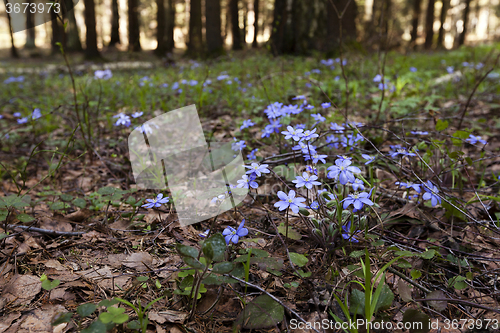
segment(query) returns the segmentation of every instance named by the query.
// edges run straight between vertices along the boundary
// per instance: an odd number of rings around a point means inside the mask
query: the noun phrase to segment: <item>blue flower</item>
[[[13,116],[18,118],[21,117],[21,113],[20,112],[16,112],[12,114],[14,115]]]
[[[334,131],[334,133],[343,133],[343,132],[345,129],[345,127],[341,126],[336,123],[331,123],[330,125],[330,129]]]
[[[207,229],[206,231],[199,234],[200,237],[205,238],[207,237],[210,231],[210,229]]]
[[[353,183],[355,180],[353,173],[359,173],[362,171],[357,167],[349,165],[353,162],[349,160],[336,159],[335,165],[331,166],[327,169],[329,172],[327,175],[328,178],[333,178],[336,180],[338,179],[343,186],[349,182]]]
[[[112,77],[112,73],[110,69],[105,69],[107,70],[97,70],[94,72],[94,76],[96,79],[100,79],[107,80],[111,78]]]
[[[249,169],[251,169],[247,171],[246,174],[254,174],[258,177],[259,177],[263,174],[261,173],[270,173],[270,170],[266,167],[268,167],[268,164],[264,164],[260,165],[259,163],[253,163],[249,166],[245,165],[244,167]]]
[[[299,95],[293,98],[291,99],[294,100],[304,100],[307,98],[303,95]]]
[[[304,124],[297,124],[295,127],[295,129],[300,129],[304,130],[306,127],[306,125]]]
[[[411,182],[403,183],[405,182],[395,182],[395,185],[399,185],[399,187],[407,188],[408,189],[412,188],[413,189],[418,193],[421,193],[421,189],[420,188],[421,184],[415,184]]]
[[[378,74],[373,78],[373,82],[377,83],[382,81],[382,76],[379,74]]]
[[[118,118],[118,119],[115,124],[115,126],[123,125],[127,127],[130,126],[131,123],[130,118],[129,116],[124,114],[125,113],[120,113],[112,117],[114,118]]]
[[[28,122],[28,118],[26,117],[22,117],[24,118],[17,119],[17,123],[19,124],[23,124]]]
[[[482,143],[484,145],[488,144],[486,143],[488,142],[484,140],[479,136],[475,136],[471,134],[469,136],[465,141],[473,145],[474,145],[478,142]]]
[[[314,106],[309,104],[310,105],[305,106],[304,108],[308,110],[310,110],[314,109]]]
[[[307,130],[303,132],[302,139],[308,141],[312,139],[317,138],[319,135],[314,132],[316,132],[316,128],[315,128],[311,130]]]
[[[264,111],[270,120],[271,119],[277,118],[281,116],[282,116],[282,111],[283,103],[281,103],[275,102],[275,103],[268,105],[266,109]]]
[[[319,208],[319,203],[317,201],[313,201],[310,206],[307,206],[306,208],[315,210]]]
[[[424,187],[424,188],[426,192],[423,196],[423,200],[431,200],[432,207],[436,206],[438,203],[441,204],[441,198],[437,195],[439,191],[435,185],[434,185],[429,181],[426,182],[427,187]]]
[[[245,141],[243,140],[238,141],[235,137],[234,140],[236,141],[232,143],[231,148],[233,151],[237,151],[238,152],[244,148],[246,147]]]
[[[305,153],[304,154],[305,161],[307,161],[311,159],[312,156],[313,163],[316,164],[320,161],[324,164],[326,163],[325,157],[326,158],[329,156],[327,155],[321,155],[316,152],[312,153],[311,151],[312,155]]]
[[[254,188],[258,188],[258,184],[253,180],[255,179],[253,175],[250,175],[250,177],[246,174],[242,176],[242,179],[240,179],[236,182],[238,183],[237,188],[245,188],[249,189],[250,187]]]
[[[327,108],[331,107],[331,103],[329,102],[324,102],[326,103],[322,103],[321,105],[323,109],[327,109]]]
[[[326,118],[322,116],[322,115],[318,113],[319,114],[311,114],[311,118],[312,117],[314,118],[316,122],[323,122],[327,119]]]
[[[316,174],[318,174],[318,170],[316,168],[309,165],[306,166],[306,171],[312,174],[318,175]],[[500,180],[500,175],[499,178]]]
[[[348,240],[354,243],[358,243],[359,242],[354,235],[350,233],[351,226],[351,222],[350,221],[344,226],[342,226],[342,235],[343,239]]]
[[[135,128],[136,129],[141,133],[146,134],[152,134],[153,132],[152,128],[149,124],[145,123],[146,124],[142,124],[142,125]],[[154,124],[150,124],[158,128],[159,128],[159,126]]]
[[[279,208],[280,212],[288,208],[290,208],[294,213],[298,213],[299,211],[299,207],[306,207],[306,206],[303,202],[307,199],[299,197],[295,197],[296,194],[294,190],[291,190],[288,195],[282,191],[278,191],[277,196],[279,197],[280,201],[276,202],[273,206]]]
[[[426,131],[411,131],[411,134],[418,135],[427,135],[430,134]]]
[[[240,130],[244,130],[243,129],[256,125],[251,121],[253,120],[247,119],[249,120],[244,120],[242,126],[241,125]]]
[[[452,66],[447,66],[446,69],[449,74],[452,74],[454,71],[454,67]]]
[[[35,108],[32,113],[32,119],[35,120],[41,117],[42,117],[42,116],[41,112],[39,108]]]
[[[167,197],[163,198],[163,194],[161,193],[159,193],[155,199],[147,199],[145,200],[149,202],[143,205],[142,206],[142,207],[147,208],[160,207],[161,205],[169,202],[169,197]]]
[[[280,132],[284,135],[285,135],[285,139],[289,139],[291,138],[296,141],[299,141],[303,136],[303,130],[301,129],[295,129],[291,126],[287,126],[287,130],[289,131],[284,131]]]
[[[354,179],[356,180],[352,183],[352,187],[354,191],[359,191],[359,190],[363,191],[365,189],[363,181],[362,181],[359,179]]]
[[[225,236],[225,240],[227,245],[231,242],[234,244],[238,244],[239,238],[248,235],[248,229],[244,227],[245,219],[243,219],[238,228],[239,229],[235,229],[229,226],[222,232],[223,236]]]
[[[269,135],[273,133],[274,133],[274,129],[269,126],[271,125],[267,125],[262,131],[261,139],[262,138],[271,136]]]
[[[255,155],[255,153],[259,150],[257,149],[258,148],[254,149],[248,154],[247,155],[247,159],[250,160],[255,160],[258,158]]]
[[[417,68],[413,67],[410,67],[410,71],[413,72],[417,72]]]
[[[398,148],[393,151],[390,151],[389,154],[392,158],[396,158],[398,155],[402,155],[407,157],[418,156],[414,153],[410,152],[405,148],[401,147],[402,148]]]
[[[131,115],[133,118],[137,118],[143,115],[143,112],[141,111],[137,111],[139,112],[136,112]]]
[[[352,203],[353,206],[356,211],[362,209],[363,205],[365,204],[371,206],[374,204],[369,198],[371,193],[371,190],[370,193],[365,192],[359,193],[349,194],[347,198],[343,200],[343,209],[347,209]]]
[[[313,185],[321,185],[321,182],[316,181],[319,177],[315,175],[310,175],[305,172],[304,171],[302,176],[296,176],[296,180],[291,181],[295,183],[297,188],[305,186],[308,189],[312,189]]]
[[[366,164],[364,165],[367,165],[371,163],[375,160],[375,157],[369,156],[371,155],[363,154],[362,153],[362,157],[366,160],[368,161],[364,163]]]

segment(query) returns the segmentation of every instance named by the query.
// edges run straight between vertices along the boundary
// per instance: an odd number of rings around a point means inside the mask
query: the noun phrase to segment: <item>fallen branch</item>
[[[29,226],[17,225],[10,225],[9,223],[8,228],[18,228],[23,229],[27,231],[32,231],[50,235],[59,236],[80,236],[86,233],[87,232],[69,232],[44,229]]]

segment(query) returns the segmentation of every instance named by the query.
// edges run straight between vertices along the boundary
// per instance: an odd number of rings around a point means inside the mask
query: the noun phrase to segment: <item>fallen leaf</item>
[[[143,271],[151,269],[153,264],[153,259],[152,257],[149,253],[145,252],[136,252],[129,256],[124,260],[123,265],[130,268],[133,268],[139,271]]]
[[[149,315],[149,319],[156,322],[160,324],[167,323],[174,323],[183,324],[189,315],[189,313],[180,311],[166,310],[165,310],[157,312],[151,311]]]
[[[9,302],[12,305],[18,305],[22,304],[25,305],[29,304],[34,297],[41,291],[41,282],[38,276],[31,275],[15,275],[4,288],[2,293],[0,297],[0,305],[4,305]],[[1,309],[4,306],[0,306]]]

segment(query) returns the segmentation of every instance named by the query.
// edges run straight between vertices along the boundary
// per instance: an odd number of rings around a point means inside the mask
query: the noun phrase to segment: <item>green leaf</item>
[[[299,209],[299,213],[305,216],[309,216],[310,214],[308,210],[306,208],[300,207]]]
[[[467,283],[465,282],[466,278],[467,277],[459,276],[458,274],[458,276],[448,279],[448,284],[451,288],[452,285],[455,289],[459,290],[462,290],[468,287]]]
[[[284,319],[284,308],[270,297],[267,295],[260,295],[251,302],[247,304],[238,317],[235,322],[235,326],[247,329],[261,329],[274,327]]]
[[[87,203],[85,199],[80,198],[76,198],[72,201],[73,205],[74,205],[82,209],[86,207]]]
[[[56,202],[51,205],[50,204],[50,209],[53,210],[61,210],[65,208],[65,203],[63,202]]]
[[[135,321],[132,321],[127,324],[127,328],[129,329],[136,330],[140,330],[141,326],[138,320],[133,320]]]
[[[438,119],[435,127],[437,131],[441,131],[447,129],[449,125],[448,121],[446,120],[442,121],[441,119]]]
[[[421,258],[429,260],[433,258],[436,252],[435,250],[431,249],[427,249],[426,251],[420,254],[420,256]]]
[[[73,313],[71,312],[67,312],[65,313],[61,313],[57,314],[51,324],[52,326],[56,326],[61,324],[70,322],[73,315]]]
[[[234,264],[231,262],[221,262],[215,264],[212,269],[212,272],[218,274],[226,274],[230,272],[234,269]]]
[[[78,305],[77,312],[81,317],[86,317],[92,314],[97,308],[97,307],[95,304],[91,303],[87,303],[79,306]]]
[[[391,290],[387,285],[388,284],[384,283],[379,297],[376,304],[375,309],[375,313],[379,311],[379,310],[383,310],[387,309],[391,306],[394,299],[394,294]]]
[[[356,289],[353,289],[350,295],[350,309],[351,313],[361,315],[365,315],[365,296],[364,292],[361,291]]]
[[[148,280],[149,278],[146,276],[139,276],[138,278],[137,276],[137,280],[140,282],[144,282]]]
[[[365,254],[365,251],[364,250],[361,250],[357,251],[352,251],[349,255],[350,257],[357,258]]]
[[[103,322],[99,321],[94,321],[89,327],[82,330],[81,333],[105,333],[107,328],[105,324]]]
[[[20,214],[16,216],[19,221],[24,223],[28,223],[33,221],[36,219],[31,216],[26,214]]]
[[[427,301],[428,304],[436,310],[440,312],[445,310],[447,307],[447,302],[446,300],[444,301]],[[427,300],[428,299],[445,299],[447,298],[444,293],[440,290],[435,290],[437,291],[433,291],[426,295]]]
[[[113,187],[102,187],[96,192],[102,195],[111,195],[115,193],[118,189]]]
[[[104,324],[112,322],[117,324],[121,324],[125,322],[130,318],[127,314],[124,314],[125,310],[125,308],[108,307],[107,310],[109,312],[104,312],[100,314],[99,318]]]
[[[69,201],[73,200],[73,196],[68,194],[62,194],[61,196],[60,194],[60,199],[63,201],[69,202]]]
[[[403,315],[403,322],[406,328],[406,323],[412,323],[407,325],[411,328],[409,333],[426,333],[430,331],[430,318],[424,313],[418,310],[414,309],[407,309]]]
[[[288,226],[288,238],[295,240],[300,240],[302,236],[301,235],[301,234],[294,230],[292,227]],[[285,223],[281,223],[278,227],[278,229],[279,233],[285,236],[286,236],[286,229],[287,229],[284,224]]]
[[[60,280],[55,280],[51,281],[47,279],[46,279],[42,281],[42,288],[48,291],[49,291],[55,288],[60,284]]]
[[[294,264],[300,267],[302,267],[306,265],[308,261],[307,257],[304,256],[304,255],[292,252],[290,252],[289,255],[290,255],[290,259],[293,263]]]
[[[205,269],[205,264],[204,266],[201,262],[194,258],[190,257],[183,257],[184,262],[191,267],[202,270]]]
[[[213,248],[210,242],[205,241],[203,244],[202,249],[204,256],[204,257],[210,261],[213,259],[214,253]]]
[[[421,277],[422,275],[421,271],[416,269],[412,269],[410,273],[413,280],[415,280]]]
[[[221,233],[216,233],[208,238],[204,241],[204,245],[206,244],[210,244],[212,248],[213,252],[213,260],[216,261],[220,261],[224,260],[224,255],[227,246],[224,237]]]
[[[179,254],[184,257],[186,257],[197,258],[199,253],[197,249],[193,247],[180,244],[176,244],[176,249]]]
[[[11,195],[6,197],[0,198],[0,208],[9,207],[21,208],[24,207],[28,206],[31,200],[30,196],[26,196],[21,199],[21,198],[16,195]]]

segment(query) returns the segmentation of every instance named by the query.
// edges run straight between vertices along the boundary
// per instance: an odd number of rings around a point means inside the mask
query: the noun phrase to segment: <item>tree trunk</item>
[[[424,46],[424,48],[428,50],[432,48],[434,33],[433,29],[434,21],[435,18],[434,15],[435,0],[428,0],[428,4],[426,13],[425,30],[426,36]]]
[[[450,0],[442,0],[442,6],[440,16],[440,26],[438,34],[437,47],[439,48],[443,48],[444,46],[444,36],[445,32],[444,28],[444,24],[446,20],[447,14],[448,9],[450,4]]]
[[[75,51],[79,52],[83,50],[83,49],[80,38],[79,31],[77,23],[75,16],[74,10],[70,10],[67,12],[68,22],[68,32],[67,36],[68,38],[67,45],[67,49],[70,51]]]
[[[259,0],[254,0],[253,6],[254,14],[254,36],[252,44],[252,48],[258,48],[257,37],[259,29],[259,23],[258,25],[259,15]]]
[[[239,15],[238,0],[229,0],[230,2],[230,12],[231,22],[232,40],[233,38],[232,49],[235,50],[241,50],[242,48],[241,33],[239,25]]]
[[[118,0],[112,0],[112,9],[111,30],[111,36],[110,41],[108,45],[109,46],[111,47],[116,45],[117,44],[121,44],[120,38],[119,25],[119,9]]]
[[[419,19],[421,11],[421,0],[413,0],[413,6],[414,4],[413,11],[412,24],[411,37],[410,44],[415,44],[418,37],[418,33]]]
[[[128,31],[129,41],[128,50],[133,52],[137,52],[141,51],[140,38],[139,18],[138,7],[138,0],[128,0],[128,13],[129,27]]]
[[[51,43],[52,53],[58,53],[60,52],[60,48],[57,44],[57,43],[61,43],[65,48],[65,39],[63,35],[64,33],[63,28],[60,23],[60,21],[56,13],[52,10],[51,10],[50,14],[51,18],[51,22],[52,34]]]
[[[175,23],[176,11],[174,0],[168,0],[168,8],[167,15],[168,17],[166,25],[167,25],[166,31],[167,39],[167,52],[171,52],[175,47],[174,36]]]
[[[85,9],[84,13],[86,28],[86,41],[85,58],[95,58],[100,57],[99,51],[97,45],[96,17],[95,14],[95,5],[94,0],[84,0]]]
[[[201,0],[190,0],[190,9],[189,26],[187,51],[189,55],[193,56],[197,56],[201,55],[203,46],[202,35],[202,9]]]
[[[9,26],[9,32],[11,40],[11,56],[14,58],[19,58],[19,55],[15,46],[14,41],[14,37],[12,27],[11,17],[9,13],[7,13],[8,22]],[[8,1],[4,0],[4,3],[7,4],[7,2]]]
[[[35,14],[30,12],[32,11],[28,9],[26,12],[26,41],[25,48],[30,49],[36,48],[35,41],[35,31],[34,26],[35,28],[34,19]],[[31,3],[35,3],[31,1],[28,3],[30,3],[29,8],[31,7]]]
[[[166,54],[167,48],[166,22],[165,0],[156,0],[157,10],[157,19],[156,17],[157,23],[157,47],[155,53],[157,56],[162,57]]]
[[[460,34],[458,38],[458,46],[464,45],[466,36],[467,30],[467,28],[469,21],[470,6],[471,0],[466,0],[465,2],[466,6],[464,10],[463,21],[463,30]]]
[[[223,42],[221,32],[221,5],[220,0],[205,0],[206,10],[206,38],[207,48],[208,54],[213,55],[218,55],[223,53]]]
[[[286,5],[287,5],[286,0],[275,0],[273,18],[271,33],[270,41],[271,45],[271,50],[275,56],[284,52],[283,48],[284,44],[285,31],[285,27],[287,20],[288,12],[287,14]]]

